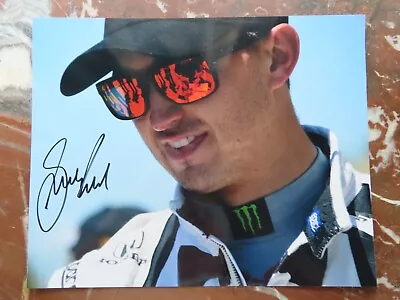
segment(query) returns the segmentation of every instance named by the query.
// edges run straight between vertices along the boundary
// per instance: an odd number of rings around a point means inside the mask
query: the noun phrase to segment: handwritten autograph
[[[135,260],[139,267],[143,264],[147,263],[147,259],[140,257],[138,252],[134,252],[142,247],[144,239],[144,231],[139,232],[136,237],[135,235],[133,241],[130,245],[126,243],[122,243],[117,245],[113,252],[114,258],[104,258],[100,259],[100,263],[105,263],[111,265],[115,265],[129,259]]]
[[[108,175],[110,167],[110,163],[108,163],[104,173],[100,181],[98,183],[95,175],[89,184],[87,183],[90,170],[94,162],[94,160],[105,138],[105,133],[101,134],[94,147],[87,163],[83,176],[79,175],[80,171],[77,167],[74,176],[68,176],[67,170],[62,165],[62,160],[67,144],[67,139],[63,138],[61,139],[53,145],[45,157],[42,165],[44,169],[50,171],[45,178],[40,188],[37,199],[37,218],[40,229],[44,232],[49,232],[57,223],[63,211],[66,201],[69,187],[79,182],[79,189],[76,197],[81,198],[85,193],[89,194],[93,190],[95,190],[103,186],[108,190]],[[41,196],[44,195],[46,201],[44,206],[44,210],[48,210],[51,203],[52,197],[60,195],[62,202],[55,218],[48,228],[42,225],[41,214],[39,209]],[[50,162],[49,156],[56,154],[61,150],[61,152],[58,157],[58,163]],[[45,188],[51,182],[50,188],[46,191]]]

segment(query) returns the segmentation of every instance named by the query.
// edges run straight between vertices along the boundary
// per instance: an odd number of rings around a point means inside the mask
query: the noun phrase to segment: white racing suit
[[[158,286],[163,287],[186,286],[246,286],[247,284],[236,262],[223,242],[215,236],[206,234],[179,214],[179,203],[174,209],[139,215],[133,218],[101,248],[88,253],[78,260],[55,272],[49,282],[49,287],[54,288],[89,287],[141,287]],[[342,159],[338,147],[336,138],[329,130],[319,127],[303,126],[310,138],[330,159],[330,177],[323,192],[305,223],[304,229],[286,251],[277,267],[264,285],[271,286],[286,286],[290,285],[309,286],[348,286],[355,287],[376,285],[373,237],[373,220],[371,214],[371,203],[369,175],[362,175]]]

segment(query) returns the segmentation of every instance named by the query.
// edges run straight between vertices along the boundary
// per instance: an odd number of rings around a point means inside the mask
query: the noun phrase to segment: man
[[[325,128],[300,125],[291,102],[288,80],[297,62],[300,48],[298,35],[284,17],[250,18],[145,20],[106,19],[104,40],[75,59],[67,68],[61,81],[61,92],[69,97],[95,84],[101,97],[113,115],[121,120],[132,120],[147,146],[159,162],[180,183],[170,210],[136,216],[103,246],[55,273],[50,282],[49,287],[195,286],[294,285],[338,286],[363,286],[376,284],[374,261],[369,181],[342,159],[335,136]],[[111,71],[111,78],[97,82]]]

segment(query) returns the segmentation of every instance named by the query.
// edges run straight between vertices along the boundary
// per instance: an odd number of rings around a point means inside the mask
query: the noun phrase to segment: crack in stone
[[[379,277],[377,280],[378,285],[382,285],[391,290],[395,292],[400,292],[400,288],[399,288],[391,283],[387,278],[388,277]]]
[[[385,202],[396,206],[400,206],[400,200],[395,200],[387,198],[373,192],[371,194],[381,200]]]
[[[59,1],[55,0],[53,0],[52,3],[53,3],[63,12],[66,17],[70,16],[69,15],[65,9],[64,11],[63,5],[61,5]]]
[[[282,300],[288,300],[288,298],[277,290],[277,289],[269,287],[257,286],[253,288],[254,291],[268,295],[273,296],[277,299]]]
[[[394,244],[390,242],[386,241],[382,238],[379,236],[378,235],[377,240],[379,240],[386,245],[393,246]]]
[[[371,169],[377,173],[381,169],[385,169],[391,165],[397,165],[400,159],[400,149],[397,150],[394,135],[400,122],[400,115],[395,111],[392,112],[393,118],[392,118],[385,112],[381,106],[377,106],[368,108],[368,121],[373,123],[372,129],[378,129],[375,125],[379,125],[386,129],[385,134],[383,138],[382,145],[378,151],[377,150],[375,157],[370,151],[370,156],[371,160],[376,160],[379,162],[371,166]],[[381,138],[375,136],[375,139]],[[373,133],[377,134],[377,131]]]
[[[26,147],[13,143],[9,142],[5,142],[0,140],[0,146],[3,146],[8,147],[13,149],[24,153],[30,155],[30,149]]]
[[[400,236],[395,233],[394,231],[389,228],[382,225],[380,223],[378,220],[374,219],[377,223],[382,231],[393,240],[396,244],[400,244]]]
[[[19,128],[15,126],[11,125],[8,124],[0,121],[0,126],[6,127],[6,128],[21,134],[27,137],[30,137],[30,132]]]

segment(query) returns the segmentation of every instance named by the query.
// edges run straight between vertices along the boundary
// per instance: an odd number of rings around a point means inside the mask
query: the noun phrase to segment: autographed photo
[[[331,15],[321,16],[167,19],[114,19],[40,18],[33,21],[33,75],[32,130],[28,244],[28,288],[235,286],[294,286],[355,287],[376,286],[369,164],[365,40],[365,15]]]

